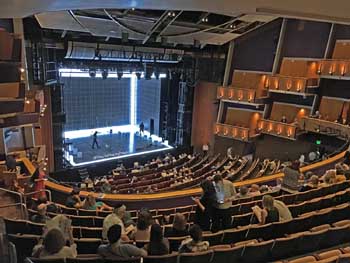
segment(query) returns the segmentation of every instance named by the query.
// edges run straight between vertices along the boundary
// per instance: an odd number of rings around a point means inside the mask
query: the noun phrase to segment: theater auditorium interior
[[[348,1],[208,0],[175,1],[159,0],[106,1],[92,0],[0,0],[0,263],[212,263],[259,263],[268,262],[291,263],[350,263],[350,17]]]

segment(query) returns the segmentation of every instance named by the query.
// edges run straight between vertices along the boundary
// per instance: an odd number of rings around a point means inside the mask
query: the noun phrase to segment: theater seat
[[[346,226],[350,226],[350,220],[343,220],[333,223],[333,226],[338,227]]]
[[[232,244],[238,242],[239,242],[245,239],[248,229],[246,226],[245,228],[235,229],[225,230],[223,235],[223,239],[222,243],[225,244]]]
[[[255,263],[262,262],[267,262],[271,260],[271,249],[273,245],[274,241],[272,240],[268,240],[270,241],[265,241],[258,243],[246,244],[242,253],[242,262],[250,263],[253,262],[257,262]]]
[[[220,248],[213,248],[214,252],[212,260],[212,263],[218,263],[227,262],[228,260],[231,262],[241,262],[241,258],[244,247],[245,246],[236,246],[238,247]]]
[[[322,225],[321,225],[314,227],[309,230],[312,232],[316,232],[322,230],[327,230],[332,227],[328,224],[324,224]]]
[[[338,256],[334,256],[334,257],[327,258],[322,260],[317,261],[317,263],[336,263],[340,262],[338,260]],[[348,262],[350,262],[349,260]]]
[[[221,244],[221,243],[223,236],[223,231],[219,231],[221,232],[204,234],[203,235],[203,240],[208,241],[211,247],[212,246],[213,246]]]
[[[271,249],[272,258],[275,260],[286,258],[290,257],[295,255],[294,251],[296,246],[300,241],[303,238],[300,236],[298,237],[288,237],[278,238],[274,240],[274,243]]]
[[[100,244],[101,246],[101,239],[89,238],[83,238],[81,239],[76,239],[73,241],[77,244],[77,248],[78,254],[90,254],[96,252],[99,246]]]
[[[147,256],[143,258],[143,263],[177,263],[178,253],[173,253],[168,255],[156,256]]]
[[[25,262],[30,263],[65,263],[65,260],[63,259],[45,259],[31,258],[27,258],[25,261]]]
[[[333,257],[337,256],[335,257],[337,257],[343,253],[338,249],[333,249],[335,250],[331,250],[320,253],[314,256],[319,260],[321,260]]]
[[[290,263],[302,263],[317,262],[317,259],[313,256],[306,256],[301,258],[300,258],[289,261],[287,262]]]
[[[338,259],[337,263],[349,263],[350,261],[350,253],[346,253],[348,254],[343,254],[338,257]]]
[[[109,259],[104,259],[104,263],[141,263],[141,258],[131,258],[127,259],[113,258],[107,258]]]
[[[66,263],[104,263],[104,259],[100,257],[97,255],[89,255],[82,257],[79,254],[77,258],[68,258],[66,259]]]
[[[213,255],[213,251],[209,250],[209,251],[200,252],[192,253],[183,253],[179,255],[179,263],[210,263]]]

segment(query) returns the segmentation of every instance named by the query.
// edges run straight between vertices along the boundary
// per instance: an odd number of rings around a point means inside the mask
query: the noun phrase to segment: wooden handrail
[[[146,194],[104,194],[101,198],[101,194],[92,192],[84,191],[79,192],[82,196],[86,196],[91,193],[97,198],[106,200],[119,201],[137,201],[166,199],[173,198],[197,195],[201,194],[201,188],[195,188],[191,189],[187,189],[183,190],[160,193]],[[277,174],[265,176],[258,178],[251,179],[233,183],[235,187],[239,187],[244,185],[259,184],[275,180],[284,176],[284,173],[277,173]],[[306,166],[301,168],[301,172],[305,172],[307,171],[316,169],[335,162],[341,159],[344,155],[346,151],[344,151],[328,159],[312,164]],[[72,191],[72,187],[67,187],[50,181],[46,181],[45,184],[50,189],[64,193],[68,195]],[[27,162],[23,162],[26,164]]]

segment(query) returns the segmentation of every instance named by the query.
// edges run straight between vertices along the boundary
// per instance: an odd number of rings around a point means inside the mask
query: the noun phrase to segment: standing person
[[[222,178],[221,174],[214,175],[214,185],[216,192],[216,202],[214,205],[213,216],[213,220],[212,231],[215,232],[223,229],[227,229],[231,227],[231,211],[232,201],[235,199],[236,193],[235,187],[233,186],[232,182]]]
[[[287,119],[286,116],[283,115],[281,121],[283,123],[287,123]]]
[[[97,148],[100,148],[97,140],[97,136],[98,132],[96,130],[93,135],[93,139],[92,148],[93,150],[96,144]]]
[[[143,122],[141,122],[139,126],[140,137],[142,134],[144,134],[144,129],[145,127]]]
[[[32,175],[31,180],[34,185],[34,191],[36,192],[34,196],[34,198],[38,199],[39,198],[43,196],[46,196],[45,189],[45,175],[44,171],[40,168],[39,164],[35,164],[36,169]]]
[[[209,150],[209,143],[205,143],[207,144],[203,144],[202,149],[204,157],[205,156],[208,154]]]
[[[203,231],[209,231],[212,218],[213,218],[213,207],[216,201],[216,192],[214,186],[211,181],[207,180],[204,180],[200,185],[202,189],[203,193],[200,199],[195,197],[194,201],[197,205],[194,223],[199,225]]]

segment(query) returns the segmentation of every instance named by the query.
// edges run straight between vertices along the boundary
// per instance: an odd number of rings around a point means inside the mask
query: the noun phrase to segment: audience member
[[[51,219],[46,215],[47,211],[47,205],[45,204],[39,204],[37,207],[37,211],[38,213],[32,216],[31,219],[32,222],[45,224],[47,220]]]
[[[188,235],[187,226],[187,221],[184,215],[179,213],[176,213],[174,217],[174,219],[171,231],[170,230],[167,234],[168,237],[179,237],[186,236]]]
[[[274,200],[274,205],[278,211],[279,215],[279,221],[287,221],[293,219],[291,212],[284,202],[283,202],[279,200]]]
[[[106,258],[111,258],[116,257],[121,258],[142,257],[147,255],[147,252],[145,250],[137,248],[136,246],[130,244],[126,244],[121,242],[121,238],[123,234],[123,232],[122,228],[120,224],[115,224],[111,226],[108,229],[106,236],[108,240],[108,244],[104,244],[99,246],[98,250],[98,254],[103,257]]]
[[[124,204],[119,204],[114,208],[113,212],[104,219],[103,224],[102,237],[103,239],[107,239],[107,234],[110,227],[114,225],[120,225],[121,229],[121,239],[124,241],[129,241],[129,239],[128,234],[134,230],[134,229],[133,225],[131,225],[126,229],[125,227],[122,219],[124,218],[126,212],[126,208]]]
[[[249,190],[247,186],[241,186],[239,189],[239,193],[235,196],[238,198],[245,198],[250,197],[250,195]]]
[[[41,259],[62,258],[62,259],[69,258],[75,258],[77,255],[76,244],[72,243],[68,246],[66,246],[66,241],[62,232],[58,228],[53,228],[47,232],[43,239],[42,244],[37,245],[33,250],[33,257],[37,257]]]
[[[95,197],[91,194],[89,194],[83,202],[82,207],[84,209],[89,210],[102,211],[106,210],[109,211],[113,210],[113,208],[107,205],[101,201],[96,201]]]
[[[323,180],[323,184],[322,182],[321,187],[330,185],[336,183],[336,172],[333,168],[332,170],[327,170],[325,174],[324,174],[322,178]]]
[[[152,222],[152,216],[150,212],[148,210],[144,209],[139,212],[139,213],[135,231],[132,236],[132,239],[136,240],[147,241],[150,239],[150,230]]]
[[[179,248],[179,253],[199,252],[208,250],[209,248],[209,242],[207,241],[202,241],[202,232],[201,228],[197,225],[195,224],[190,228],[189,233],[190,237],[182,241],[182,242]]]
[[[261,194],[259,185],[255,184],[252,184],[249,190],[249,195],[252,196],[257,196]]]
[[[283,178],[282,184],[282,188],[288,191],[294,191],[299,189],[299,185],[298,180],[300,176],[299,170],[300,164],[298,160],[296,160],[289,166],[285,167],[283,171],[285,176]]]
[[[269,223],[278,222],[279,220],[279,212],[277,208],[275,207],[274,203],[274,199],[273,197],[269,195],[264,195],[262,201],[262,205],[263,209],[257,206],[252,207],[252,209],[256,217],[261,225]]]
[[[47,212],[56,213],[58,211],[58,207],[53,203],[48,201],[46,196],[43,196],[39,197],[36,203],[36,207],[35,205],[34,210],[35,210],[39,209],[37,207],[41,204],[45,204],[46,206],[46,208]]]
[[[230,207],[232,206],[232,202],[235,198],[236,192],[235,188],[231,182],[227,180],[222,178],[221,174],[216,174],[214,178],[216,194],[216,203],[214,204],[213,219],[213,223],[212,230],[217,231],[223,229],[227,229],[231,227],[231,218]]]
[[[200,199],[196,198],[195,197],[194,202],[197,204],[195,218],[194,222],[199,225],[202,229],[206,231],[210,230],[210,226],[213,215],[212,213],[213,211],[213,207],[216,201],[216,194],[215,189],[211,181],[207,180],[203,180],[200,186],[201,186],[203,193]]]
[[[145,245],[144,249],[147,251],[148,255],[164,255],[169,254],[169,241],[165,238],[163,236],[163,232],[162,227],[158,224],[154,224],[151,226],[150,239],[149,243]]]
[[[83,203],[80,198],[79,193],[80,193],[80,189],[76,188],[74,188],[71,192],[69,197],[67,199],[65,205],[70,208],[76,208],[78,209],[82,207]]]

